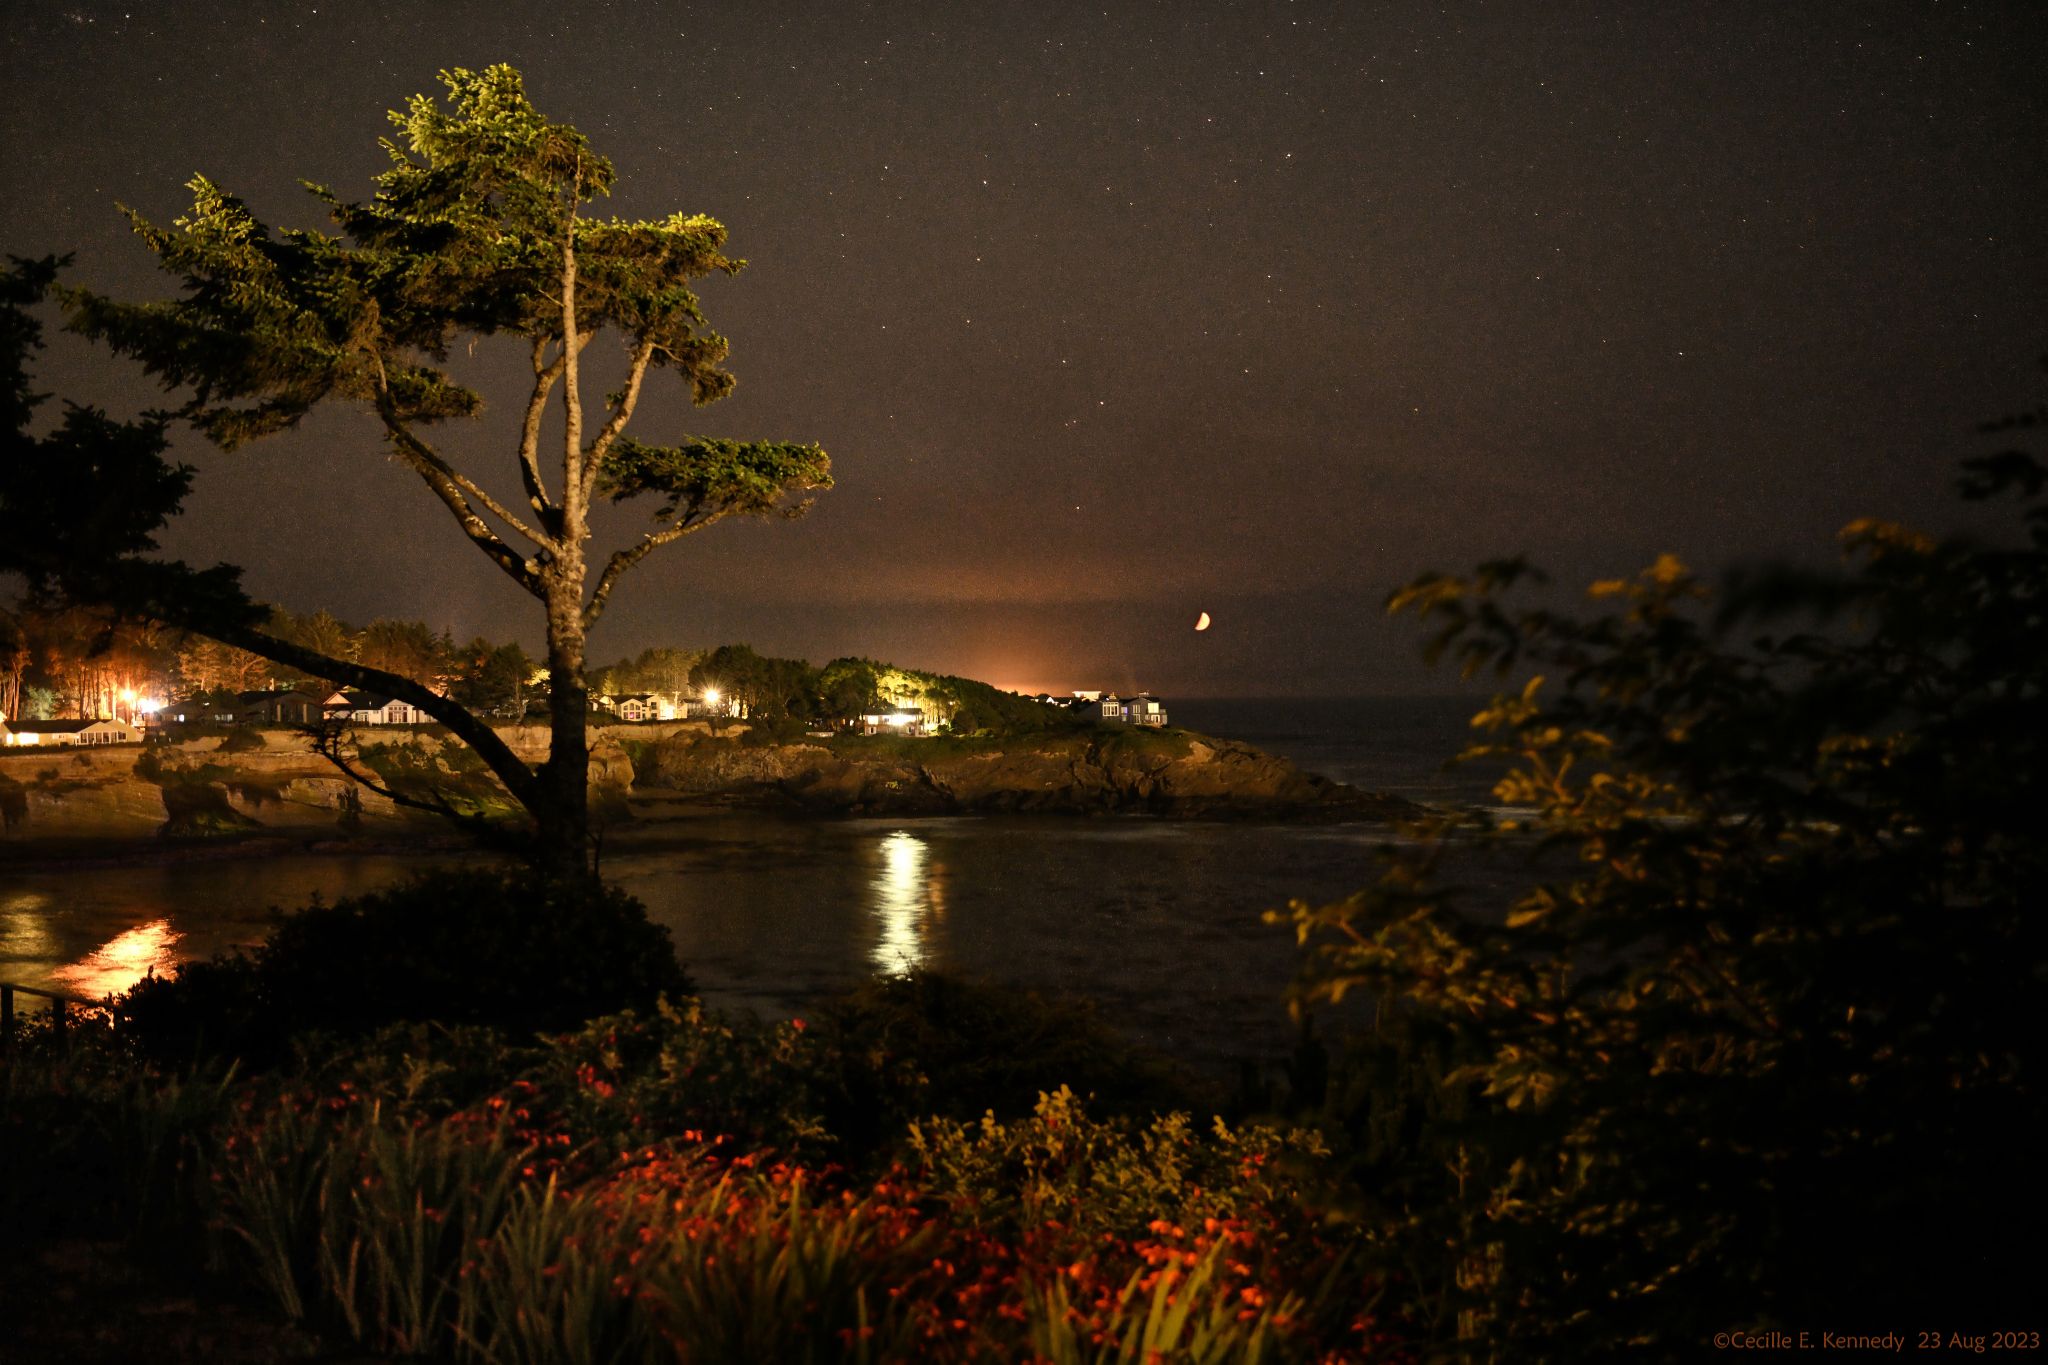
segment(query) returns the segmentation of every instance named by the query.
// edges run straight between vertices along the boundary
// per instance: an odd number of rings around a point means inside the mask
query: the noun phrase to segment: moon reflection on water
[[[889,974],[901,974],[923,965],[927,951],[925,940],[927,915],[933,909],[932,882],[928,874],[929,855],[925,839],[899,829],[886,836],[879,845],[882,866],[871,882],[871,904],[880,931],[870,958],[879,970]]]

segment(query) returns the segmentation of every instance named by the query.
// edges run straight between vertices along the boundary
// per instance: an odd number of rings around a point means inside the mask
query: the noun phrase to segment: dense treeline
[[[331,689],[335,683],[218,642],[148,621],[111,620],[102,613],[79,608],[44,610],[26,604],[14,610],[0,609],[0,713],[8,718],[111,715],[130,716],[139,698],[231,701],[238,693],[269,688]],[[534,699],[538,669],[519,643],[500,644],[479,636],[460,644],[446,627],[437,632],[423,622],[380,618],[358,627],[323,610],[301,616],[273,607],[268,621],[271,633],[320,652],[422,681],[489,715],[520,716]]]
[[[764,656],[743,644],[722,646],[703,656],[689,671],[692,691],[714,688],[732,702],[734,713],[768,729],[814,724],[845,727],[856,722],[863,711],[879,706],[906,706],[922,710],[955,733],[1028,733],[1080,723],[1071,714],[970,679],[915,670],[860,657],[839,658],[817,669],[802,660]]]
[[[705,649],[657,645],[590,671],[594,699],[643,693],[678,700],[716,690],[735,716],[765,732],[853,726],[865,709],[888,704],[919,707],[956,733],[1027,733],[1079,723],[1071,715],[973,680],[851,656],[815,666],[804,660],[763,655],[743,642]],[[13,718],[132,714],[137,698],[231,702],[239,693],[270,688],[328,691],[336,685],[246,651],[149,622],[115,621],[85,609],[42,610],[26,605],[15,611],[0,610],[0,715]],[[495,719],[514,719],[544,708],[548,673],[516,641],[502,644],[479,636],[461,644],[447,627],[437,631],[423,622],[381,618],[356,626],[322,610],[303,615],[272,607],[270,633],[316,651],[418,680]]]

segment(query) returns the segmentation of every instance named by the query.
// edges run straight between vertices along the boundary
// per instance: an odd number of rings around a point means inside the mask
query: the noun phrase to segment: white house
[[[641,692],[628,694],[600,694],[593,698],[595,706],[618,716],[624,721],[631,722],[679,719],[690,714],[689,703],[678,699],[675,694]]]
[[[1102,722],[1155,727],[1168,725],[1168,715],[1163,703],[1149,693],[1140,693],[1129,699],[1120,698],[1116,693],[1090,691],[1074,693],[1073,708]]]
[[[71,719],[67,720],[19,720],[9,723],[0,723],[0,742],[10,747],[76,747],[140,742],[141,732],[132,724],[110,719]]]
[[[681,712],[674,696],[652,693],[634,693],[621,695],[613,700],[611,708],[625,721],[633,722],[676,719]]]
[[[405,725],[429,723],[431,718],[411,703],[380,694],[352,691],[336,691],[328,696],[320,705],[329,720],[343,720],[360,725]]]

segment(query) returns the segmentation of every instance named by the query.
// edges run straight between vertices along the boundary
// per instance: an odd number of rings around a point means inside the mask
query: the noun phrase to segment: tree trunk
[[[590,877],[588,795],[587,690],[583,674],[585,640],[581,612],[581,573],[553,575],[547,583],[550,755],[540,771],[542,801],[536,815],[538,840],[537,859],[543,874],[556,881],[579,881]]]

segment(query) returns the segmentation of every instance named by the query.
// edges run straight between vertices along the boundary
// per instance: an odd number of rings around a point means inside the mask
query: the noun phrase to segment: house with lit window
[[[140,742],[142,734],[134,725],[117,720],[102,719],[21,720],[0,724],[0,742],[9,747],[83,747]]]
[[[683,711],[672,696],[653,693],[622,694],[613,700],[610,708],[624,721],[635,722],[676,719]]]
[[[679,719],[693,714],[691,703],[672,694],[640,692],[627,694],[600,694],[593,697],[592,703],[596,708],[618,716],[622,721],[635,722]]]
[[[911,736],[920,736],[928,733],[927,717],[923,710],[910,706],[881,706],[868,708],[860,717],[861,732],[866,735],[885,734],[899,734]]]
[[[324,719],[325,703],[318,697],[294,690],[265,689],[239,693],[237,698],[236,719],[244,724],[287,725],[309,725]]]
[[[321,707],[326,719],[360,725],[406,725],[430,723],[432,719],[412,703],[380,694],[355,691],[336,691],[323,700]]]
[[[1164,727],[1168,722],[1165,706],[1158,698],[1146,693],[1141,693],[1125,702],[1125,721],[1130,724],[1151,727]]]
[[[1168,724],[1168,713],[1162,701],[1148,693],[1140,693],[1130,698],[1122,698],[1111,692],[1090,691],[1074,693],[1071,708],[1102,723],[1162,727]]]

